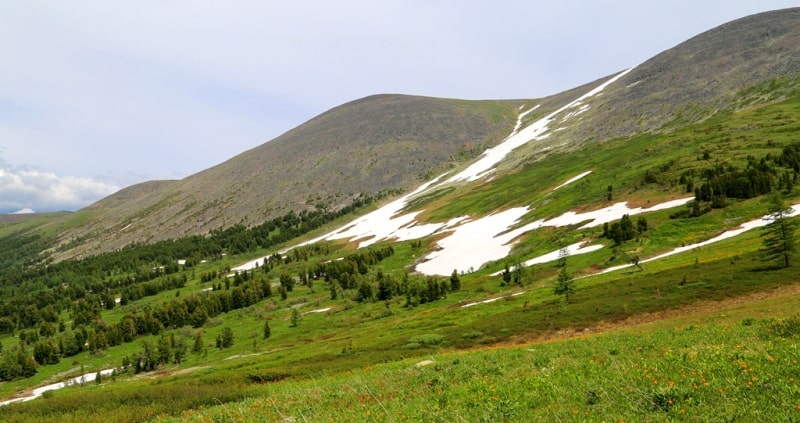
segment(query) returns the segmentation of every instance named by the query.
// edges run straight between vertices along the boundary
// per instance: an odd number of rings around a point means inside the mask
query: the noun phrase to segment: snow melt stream
[[[69,386],[80,385],[95,381],[97,373],[88,373],[65,381],[43,386],[33,389],[31,394],[26,396],[11,399],[0,402],[0,406],[4,406],[16,402],[28,402],[41,396],[46,392],[61,389]],[[115,369],[100,370],[101,376],[108,376],[112,374]]]

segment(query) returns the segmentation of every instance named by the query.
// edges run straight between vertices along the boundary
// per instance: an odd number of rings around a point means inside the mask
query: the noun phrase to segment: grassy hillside
[[[792,421],[798,417],[796,362],[799,356],[795,347],[797,317],[783,320],[746,318],[715,324],[681,325],[667,329],[636,328],[588,335],[545,343],[468,352],[439,353],[339,375],[273,383],[240,403],[186,410],[176,417],[160,417],[153,420],[161,422],[211,421],[284,421],[288,418],[307,421],[629,421],[657,420],[680,421],[771,420]]]
[[[497,279],[464,277],[462,289],[437,302],[410,309],[403,307],[404,299],[360,304],[329,300],[329,294],[298,286],[285,301],[271,300],[226,315],[204,327],[206,352],[189,355],[181,365],[169,364],[154,372],[121,375],[102,383],[66,389],[45,398],[0,409],[4,421],[46,421],[57,412],[63,421],[141,421],[157,416],[176,416],[178,421],[279,421],[288,416],[310,421],[390,419],[488,420],[559,418],[588,413],[590,420],[699,416],[756,418],[760,415],[792,416],[795,412],[795,319],[784,325],[767,321],[772,317],[793,317],[799,287],[795,269],[767,270],[757,254],[745,251],[759,246],[755,235],[746,242],[735,240],[692,257],[678,258],[648,270],[581,280],[573,300],[567,303],[553,294],[548,272],[521,287],[503,288]],[[25,381],[1,385],[3,390],[49,378],[45,373],[96,372],[137,353],[147,338],[126,346],[78,356]],[[225,326],[233,327],[236,340],[232,348],[216,349],[213,341]],[[524,291],[522,295],[465,308],[461,305]],[[291,305],[304,313],[296,327],[292,327]],[[194,329],[176,329],[175,336],[193,338]],[[263,321],[270,320],[271,336],[263,340]],[[169,291],[150,302],[167,301],[176,291]],[[618,332],[612,328],[632,326],[634,332]],[[108,313],[103,320],[114,321],[114,313]],[[660,321],[664,316],[676,318],[674,322]],[[311,312],[331,307],[326,313]]]
[[[447,230],[407,241],[383,240],[359,250],[355,238],[289,248],[327,233],[391,201],[391,197],[356,196],[320,188],[338,179],[396,186],[388,165],[414,180],[440,165],[411,167],[406,147],[453,142],[454,158],[443,156],[439,164],[457,172],[482,150],[477,145],[508,129],[523,102],[466,102],[383,95],[343,106],[240,158],[256,159],[252,168],[235,159],[192,178],[136,186],[91,208],[54,221],[33,217],[0,225],[0,314],[0,398],[24,398],[39,386],[116,368],[114,375],[47,393],[31,401],[0,406],[0,421],[63,422],[194,421],[766,421],[798,420],[798,353],[800,284],[796,251],[788,267],[769,259],[763,250],[764,231],[757,230],[650,262],[646,259],[709,239],[767,214],[774,195],[793,205],[800,197],[800,80],[792,68],[776,67],[781,75],[757,76],[771,52],[790,51],[797,8],[773,22],[768,14],[716,29],[642,66],[653,83],[625,80],[587,101],[586,113],[552,119],[551,136],[521,147],[503,161],[491,176],[472,182],[445,183],[410,200],[405,212],[417,212],[416,224],[480,218],[520,206],[528,209],[516,227],[565,214],[599,210],[619,202],[644,208],[677,198],[695,197],[688,204],[582,229],[583,222],[537,228],[517,236],[509,256],[450,276],[426,276],[414,270],[450,234]],[[779,48],[766,51],[729,86],[700,102],[706,76],[662,98],[664,83],[680,77],[681,67],[652,67],[671,55],[711,45],[731,49],[739,39],[751,53],[770,42]],[[651,130],[607,133],[591,142],[560,126],[583,130],[614,109],[613,127],[641,118]],[[62,251],[78,252],[95,242],[109,252],[53,262],[35,254],[57,234],[64,234]],[[284,207],[265,208],[267,187],[289,194],[283,199],[311,208],[265,220],[244,210],[271,213]],[[578,242],[602,248],[526,267],[519,264]],[[654,94],[655,108],[615,109],[621,91]],[[528,125],[586,92],[551,97],[523,121]],[[282,150],[284,174],[270,174],[268,145],[304,152],[296,157]],[[305,192],[285,173],[334,169],[333,178],[314,173]],[[153,242],[188,227],[212,231],[207,235]],[[257,269],[235,273],[230,269],[259,257]],[[673,107],[654,119],[625,110],[655,113],[659,105]],[[777,53],[769,64],[794,63],[792,58]],[[696,59],[720,67],[720,55]],[[769,29],[763,38],[749,39],[760,27]],[[364,166],[341,167],[345,156]],[[87,223],[85,232],[63,231]],[[130,232],[118,245],[107,242]],[[141,243],[116,250],[131,239]],[[606,272],[635,261],[639,265]],[[199,198],[198,187],[213,194]],[[124,211],[131,200],[140,207]],[[334,205],[350,204],[337,214]]]
[[[275,250],[256,250],[236,256],[218,254],[154,281],[185,277],[186,282],[100,312],[99,319],[85,327],[96,333],[131,316],[173,310],[169,304],[253,295],[253,288],[271,284],[271,296],[212,316],[200,325],[162,326],[156,335],[143,334],[119,345],[93,348],[38,368],[33,377],[0,383],[3,398],[29,387],[120,365],[165,342],[188,349],[178,365],[171,359],[150,371],[135,373],[133,368],[100,383],[57,391],[40,400],[0,408],[0,420],[45,421],[56,411],[64,421],[208,421],[280,421],[289,416],[310,421],[345,420],[523,420],[584,418],[588,420],[715,417],[757,419],[762,415],[791,417],[795,411],[794,320],[775,322],[769,318],[793,318],[799,283],[795,267],[778,268],[764,259],[759,231],[644,265],[642,270],[624,270],[576,280],[574,296],[567,302],[552,290],[561,268],[554,262],[526,268],[519,284],[507,284],[492,273],[581,238],[606,245],[606,249],[566,259],[570,275],[588,275],[638,255],[644,258],[709,237],[765,213],[763,196],[729,200],[727,205],[693,218],[670,210],[646,214],[649,230],[619,245],[601,236],[601,227],[577,231],[569,227],[537,230],[524,236],[509,258],[460,277],[458,290],[447,277],[426,277],[409,272],[410,266],[435,247],[436,237],[398,243],[379,243],[367,251],[377,252],[391,246],[392,253],[328,280],[340,258],[360,254],[346,241],[298,249],[243,279],[224,277],[231,266]],[[595,146],[590,152],[557,152],[533,158],[529,164],[474,187],[453,187],[414,204],[430,220],[482,214],[514,206],[533,206],[529,220],[576,210],[596,209],[619,199],[647,205],[686,194],[687,174],[697,188],[706,182],[702,170],[720,166],[742,168],[752,159],[779,157],[795,140],[800,98],[721,113],[709,120],[662,134],[648,134]],[[65,335],[75,332],[76,309],[64,308],[57,317],[66,323]],[[115,297],[125,293],[112,285],[124,273],[96,275]],[[0,337],[5,352],[17,348],[22,330]],[[216,338],[230,327],[235,343],[229,348],[216,348]],[[593,173],[554,192],[551,188],[588,169]],[[395,283],[390,298],[379,299],[383,280]],[[285,276],[295,282],[284,300],[279,291]],[[777,174],[792,173],[784,166],[774,165]],[[202,331],[201,349],[190,352]],[[428,297],[431,285],[437,288],[437,296]],[[309,237],[333,227],[317,228]],[[791,201],[796,189],[784,193]],[[264,338],[265,321],[271,336]]]

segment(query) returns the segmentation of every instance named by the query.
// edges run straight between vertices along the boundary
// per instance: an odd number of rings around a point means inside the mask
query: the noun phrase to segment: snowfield
[[[600,93],[603,89],[628,73],[634,68],[630,68],[609,79],[609,80],[575,100],[522,129],[516,130],[501,143],[493,148],[487,149],[479,159],[463,171],[450,178],[447,182],[474,181],[486,176],[513,150],[531,141],[544,139],[548,136],[551,122],[561,113],[570,109],[579,109],[561,120],[561,124],[568,118],[587,111],[589,106],[583,103],[583,101]],[[517,126],[519,126],[523,116],[536,108],[519,115]]]
[[[452,234],[438,241],[438,250],[423,258],[423,262],[417,265],[416,270],[421,273],[431,275],[450,275],[454,269],[461,273],[476,269],[489,262],[502,259],[509,254],[517,238],[527,232],[546,227],[557,227],[575,225],[586,222],[577,229],[593,227],[621,219],[626,213],[630,216],[680,206],[694,199],[692,197],[665,202],[646,209],[640,207],[630,208],[624,201],[605,208],[584,213],[568,212],[552,219],[542,219],[514,228],[519,219],[530,211],[527,207],[514,208],[465,223],[452,229]],[[582,254],[597,250],[600,246],[581,247],[579,243],[567,247],[571,254]],[[557,252],[529,260],[530,264],[543,263],[557,258]]]
[[[384,240],[413,240],[439,233],[444,235],[437,243],[437,249],[423,258],[416,268],[418,272],[430,275],[449,275],[453,270],[464,272],[477,269],[489,262],[499,260],[507,256],[520,236],[527,232],[541,228],[583,224],[579,229],[593,227],[618,220],[625,214],[633,215],[681,206],[691,201],[693,197],[670,201],[647,208],[630,208],[626,202],[619,202],[608,207],[588,212],[568,212],[551,219],[542,219],[520,226],[521,219],[532,210],[527,207],[519,207],[497,212],[480,218],[462,216],[446,222],[432,223],[417,222],[419,212],[401,213],[414,197],[444,184],[477,180],[486,176],[512,151],[525,143],[546,138],[552,121],[562,112],[569,111],[568,116],[575,116],[585,111],[589,106],[583,103],[586,99],[599,94],[606,87],[628,73],[632,68],[619,74],[570,103],[525,127],[521,128],[523,118],[539,107],[538,105],[519,114],[514,131],[502,142],[493,148],[487,149],[479,159],[462,171],[442,182],[444,174],[421,186],[412,192],[327,234],[298,245],[302,246],[325,240],[349,240],[358,243],[359,249]],[[576,244],[566,247],[570,255],[589,253],[603,247],[598,245],[590,246]],[[233,272],[253,269],[263,263],[264,258],[259,258],[233,268]],[[526,265],[541,263],[557,259],[557,251],[529,260]],[[557,190],[590,174],[591,169],[570,179],[552,190]]]

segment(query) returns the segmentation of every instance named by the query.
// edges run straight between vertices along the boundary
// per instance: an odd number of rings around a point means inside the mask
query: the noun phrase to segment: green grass
[[[666,329],[629,331],[583,336],[573,339],[515,347],[437,354],[367,368],[342,374],[322,375],[267,384],[244,401],[207,408],[184,410],[173,417],[159,416],[155,422],[215,421],[285,421],[288,417],[301,421],[695,421],[791,421],[800,417],[799,384],[797,334],[785,339],[767,332],[775,323],[747,319],[737,323],[694,325]]]
[[[62,390],[37,401],[0,408],[1,421],[48,421],[57,413],[62,421],[281,421],[289,416],[299,421],[590,421],[733,420],[799,420],[795,337],[785,339],[766,332],[768,317],[796,314],[797,294],[787,294],[771,302],[757,301],[757,297],[796,289],[800,281],[795,268],[775,269],[761,259],[759,231],[644,265],[644,272],[630,269],[578,279],[570,303],[552,293],[558,268],[552,262],[527,269],[524,286],[503,286],[491,273],[579,240],[604,243],[607,248],[567,259],[568,271],[581,277],[627,261],[634,255],[645,258],[709,238],[765,213],[765,205],[758,198],[740,201],[697,218],[669,219],[674,210],[646,214],[650,229],[635,240],[617,246],[599,237],[602,229],[548,228],[524,234],[510,256],[462,277],[462,289],[436,302],[405,308],[405,297],[358,304],[353,290],[333,301],[323,281],[314,281],[313,288],[298,285],[285,302],[276,295],[253,306],[214,317],[204,328],[206,352],[148,374],[123,375],[102,385]],[[590,150],[552,152],[487,182],[447,188],[417,199],[411,208],[425,207],[422,217],[438,221],[464,215],[481,215],[512,206],[531,206],[526,222],[574,210],[591,210],[622,200],[645,206],[688,195],[676,182],[683,171],[704,169],[718,161],[741,165],[748,155],[774,154],[796,137],[800,98],[777,104],[718,115],[710,120],[664,134],[650,134],[593,145]],[[147,337],[93,354],[84,353],[51,366],[42,366],[33,378],[0,384],[0,397],[77,373],[82,365],[87,372],[120,365],[123,356],[137,355],[144,339],[156,344],[157,337]],[[193,294],[211,284],[199,284],[199,275],[275,252],[263,251],[199,264],[183,289],[167,291],[101,314],[104,321],[117,322],[124,313]],[[419,259],[435,248],[435,237],[392,244],[396,253],[374,267],[398,278]],[[294,275],[312,265],[353,253],[353,243],[331,242],[326,253],[255,275],[276,281],[282,271]],[[233,328],[235,341],[232,348],[215,349],[214,338],[226,327]],[[553,193],[552,188],[588,169],[593,173]],[[641,183],[645,171],[659,168],[659,184]],[[196,328],[173,329],[191,345]],[[647,325],[595,334],[604,328],[653,321]],[[297,327],[290,325],[293,306],[305,314]],[[503,296],[501,300],[464,309],[464,304]],[[0,338],[4,348],[12,348],[19,340],[8,335]],[[262,340],[263,321],[270,320],[271,338]],[[607,186],[613,184],[613,200],[606,200]],[[658,321],[660,315],[677,316],[673,321]],[[324,314],[308,312],[330,307]]]
[[[387,369],[416,369],[412,364],[432,356],[437,363],[452,359],[437,357],[442,352],[516,343],[556,336],[561,332],[574,333],[648,313],[675,310],[710,301],[723,301],[798,283],[794,269],[767,271],[756,253],[741,254],[732,262],[730,255],[681,254],[662,263],[646,266],[646,272],[619,272],[578,280],[575,297],[569,304],[551,293],[552,267],[542,268],[523,295],[465,309],[459,305],[520,290],[499,288],[499,279],[478,275],[463,277],[464,289],[439,302],[426,304],[412,310],[401,307],[401,299],[383,303],[353,304],[352,308],[342,308],[342,302],[329,300],[326,292],[313,292],[300,285],[286,303],[271,300],[216,318],[204,329],[207,354],[191,355],[179,366],[170,365],[154,375],[120,376],[116,382],[107,382],[104,390],[93,387],[60,391],[48,398],[0,409],[0,416],[30,421],[45,421],[46,417],[35,417],[46,410],[63,410],[64,421],[140,421],[150,413],[172,414],[217,404],[210,414],[242,409],[252,422],[263,418],[249,410],[252,404],[265,404],[277,385],[295,393],[297,384],[314,384],[323,391],[326,384],[350,386],[339,378],[371,374],[378,363],[391,363]],[[122,355],[135,355],[141,347],[141,340],[92,356],[85,352],[71,361],[66,360],[29,380],[1,385],[4,391],[37,381],[44,382],[50,372],[72,370],[82,363],[88,373],[120,363]],[[290,305],[302,300],[301,312],[332,306],[331,312],[305,314],[298,327],[290,327]],[[214,337],[226,326],[233,327],[236,341],[232,348],[220,350],[213,347]],[[276,409],[287,415],[301,410],[307,417],[304,405],[282,399]],[[423,416],[411,412],[406,403],[386,409],[393,416],[407,415],[412,421]],[[270,383],[268,392],[253,381],[277,376],[289,378],[284,382]],[[552,409],[546,414],[518,414],[522,419],[561,415],[565,409]],[[269,318],[273,335],[267,340],[260,339],[264,320]],[[323,420],[337,409],[319,406],[314,412]],[[468,412],[455,398],[448,399],[451,409]],[[342,415],[333,414],[329,418],[362,419],[361,414]],[[734,241],[728,240],[718,251],[733,251]],[[514,377],[512,373],[499,373],[496,383],[504,378]],[[194,330],[181,328],[184,337],[191,338]],[[76,401],[90,407],[65,406]],[[577,407],[582,413],[599,407]],[[469,421],[481,417],[473,414],[464,414]],[[376,386],[376,396],[389,393]],[[577,402],[585,392],[572,398],[568,404]],[[631,404],[630,414],[643,412]],[[571,348],[592,350],[596,347],[575,346]],[[687,283],[680,285],[685,273],[689,272]],[[619,399],[609,397],[604,402],[613,403]],[[476,368],[473,363],[456,368]],[[551,360],[555,360],[556,350],[550,351]],[[183,370],[190,373],[168,377]],[[477,388],[464,385],[468,393]],[[533,348],[554,348],[536,344]],[[531,408],[523,402],[520,410]],[[551,396],[547,403],[556,406]],[[354,412],[360,408],[344,407]],[[506,354],[529,354],[510,351]],[[554,389],[570,389],[565,385]]]
[[[757,107],[733,113],[723,113],[707,121],[682,128],[666,134],[645,134],[634,137],[593,144],[580,150],[555,152],[544,157],[534,158],[521,167],[500,175],[487,183],[467,185],[435,197],[427,206],[423,215],[437,222],[464,215],[484,215],[503,208],[528,205],[535,209],[529,218],[551,217],[576,208],[597,208],[619,201],[633,200],[639,205],[656,204],[665,199],[687,196],[684,186],[676,184],[680,174],[693,169],[697,171],[721,162],[742,166],[748,155],[759,157],[780,152],[782,146],[798,140],[795,135],[800,128],[800,121],[792,117],[800,115],[800,99],[795,98],[778,104]],[[646,171],[665,165],[669,168],[659,174],[665,183],[644,185],[641,181]],[[593,173],[553,193],[552,188],[588,169]],[[610,184],[613,188],[613,200],[606,201],[607,188]],[[711,155],[708,160],[700,159],[706,150]],[[700,181],[699,175],[694,178],[698,186]]]

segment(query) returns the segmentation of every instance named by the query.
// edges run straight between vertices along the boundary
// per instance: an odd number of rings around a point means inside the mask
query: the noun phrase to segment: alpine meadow
[[[546,98],[480,101],[380,94],[341,105],[262,145],[185,179],[132,185],[77,212],[0,216],[0,422],[190,422],[469,421],[800,421],[800,253],[796,236],[800,201],[800,7],[746,16],[698,35],[636,66]]]

